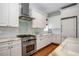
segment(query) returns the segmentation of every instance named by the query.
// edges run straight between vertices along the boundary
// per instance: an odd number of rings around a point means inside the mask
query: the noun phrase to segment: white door
[[[67,38],[69,37],[76,38],[76,18],[74,17],[75,18],[71,18],[63,19],[62,22],[62,37]]]

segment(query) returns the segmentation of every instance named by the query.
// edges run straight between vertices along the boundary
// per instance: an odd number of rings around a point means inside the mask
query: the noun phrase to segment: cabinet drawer
[[[10,49],[4,49],[6,50],[1,50],[0,52],[0,56],[10,56]]]
[[[10,45],[21,44],[21,40],[16,40],[12,41],[12,44]]]
[[[10,49],[10,46],[5,46],[7,47],[0,47],[0,52],[4,50]]]
[[[11,42],[1,42],[0,45],[0,56],[10,56],[10,46]]]
[[[1,42],[0,45],[0,49],[3,47],[10,46],[11,42],[7,41],[9,42]]]

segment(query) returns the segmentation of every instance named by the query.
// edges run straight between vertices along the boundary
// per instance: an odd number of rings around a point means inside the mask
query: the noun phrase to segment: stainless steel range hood
[[[23,20],[27,20],[30,21],[34,19],[34,18],[30,16],[30,8],[29,10],[30,6],[29,8],[29,3],[20,3],[20,14],[19,19]]]
[[[27,20],[30,21],[34,19],[35,18],[33,18],[29,16],[19,16],[19,19],[23,20]]]

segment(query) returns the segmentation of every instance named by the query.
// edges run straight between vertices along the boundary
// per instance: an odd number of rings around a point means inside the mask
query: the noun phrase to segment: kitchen
[[[45,35],[41,35],[44,31],[43,31],[47,24],[47,19],[46,21],[47,15],[41,12],[40,14],[40,11],[38,9],[34,9],[34,8],[31,4],[27,3],[0,3],[0,15],[1,13],[0,20],[1,18],[0,23],[0,46],[1,44],[0,49],[0,55],[3,56],[19,56],[23,55],[23,56],[27,55],[31,55],[32,54],[43,47],[49,44],[50,44],[51,41],[49,39],[49,43],[47,40],[48,40],[48,35],[47,31]],[[41,34],[37,36],[37,38],[36,37],[37,33],[38,35],[39,33]],[[44,37],[42,38],[40,38],[40,36]],[[41,40],[44,39],[43,41]],[[38,40],[36,39],[38,38]]]
[[[47,47],[52,44],[57,45],[58,48],[58,44],[59,45],[64,41],[61,36],[61,24],[60,19],[68,15],[71,16],[78,15],[77,11],[79,10],[77,7],[79,6],[79,4],[75,3],[71,4],[73,3],[62,3],[64,4],[60,3],[0,3],[0,56],[30,56],[35,53],[36,53],[42,49]],[[62,8],[67,8],[67,7],[71,9],[64,9]],[[72,12],[68,13],[66,12],[69,12],[70,11]],[[51,49],[50,54],[52,51]],[[63,25],[65,24],[63,23],[62,23]],[[78,35],[79,34],[75,35],[78,36]],[[57,48],[56,47],[54,48],[53,49]],[[57,7],[54,6],[56,5]],[[72,5],[71,7],[69,6]],[[71,14],[73,13],[74,15]],[[63,6],[67,6],[65,7]],[[73,9],[72,10],[72,11],[70,10]]]

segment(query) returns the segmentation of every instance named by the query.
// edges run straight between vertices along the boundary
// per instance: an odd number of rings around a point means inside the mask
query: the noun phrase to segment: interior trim
[[[77,3],[73,3],[71,4],[63,7],[60,9],[64,9],[70,7],[77,5]]]
[[[77,16],[69,16],[71,17],[66,17],[60,19],[63,20],[71,18],[77,18]]]

